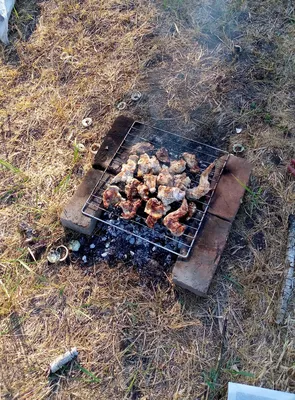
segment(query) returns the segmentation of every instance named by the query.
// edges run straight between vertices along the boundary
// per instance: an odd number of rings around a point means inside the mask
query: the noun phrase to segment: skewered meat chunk
[[[181,190],[185,190],[189,187],[191,183],[191,179],[185,174],[187,173],[181,173],[183,174],[178,174],[174,176],[174,186],[180,188]]]
[[[171,188],[173,185],[173,176],[171,175],[167,166],[163,166],[157,178],[157,181],[158,185],[170,186]]]
[[[125,192],[128,200],[132,200],[133,198],[137,196],[138,192],[138,186],[141,185],[141,182],[135,178],[134,178],[126,184],[125,188]]]
[[[186,220],[190,220],[196,212],[197,210],[197,205],[193,202],[189,202],[188,205],[188,212]]]
[[[178,159],[180,160],[175,160],[171,162],[169,170],[171,174],[180,174],[185,170],[186,166],[186,161],[182,159]]]
[[[166,148],[163,147],[161,148],[156,152],[156,156],[159,161],[165,163],[170,163],[170,159],[168,151]]]
[[[153,228],[158,219],[160,219],[164,214],[165,216],[165,208],[162,202],[159,200],[155,198],[150,198],[146,204],[145,210],[145,213],[149,214],[146,220],[148,227]]]
[[[121,195],[117,186],[113,185],[114,186],[109,186],[109,188],[104,191],[103,196],[103,201],[104,207],[108,208],[111,205],[115,205],[119,203],[123,200],[123,197]]]
[[[130,153],[133,154],[133,153],[138,154],[143,154],[154,149],[154,145],[148,142],[139,142],[131,147]]]
[[[157,197],[161,200],[164,206],[167,206],[172,203],[176,201],[180,201],[184,199],[185,195],[185,191],[183,191],[176,187],[169,187],[161,185],[158,189],[158,193]]]
[[[122,165],[122,168],[120,172],[112,179],[111,183],[125,182],[129,182],[132,179],[137,166],[138,156],[134,155],[131,155],[127,161],[127,163]]]
[[[200,168],[199,168],[197,159],[195,155],[190,153],[186,152],[182,154],[183,157],[186,162],[188,167],[192,173],[196,173],[200,171]]]
[[[156,191],[157,175],[147,174],[143,177],[145,185],[149,188],[150,193],[155,193]]]
[[[188,189],[186,195],[187,199],[195,201],[206,195],[210,190],[211,189],[209,180],[208,179],[211,172],[215,165],[213,161],[206,169],[201,175],[200,178],[199,185],[191,189]]]
[[[177,211],[172,212],[165,217],[163,221],[164,224],[169,230],[173,235],[178,237],[181,236],[184,232],[186,228],[186,226],[180,223],[179,219],[185,216],[188,212],[188,204],[186,199],[183,199],[182,204],[179,209],[175,210]]]
[[[137,190],[139,195],[144,201],[148,201],[149,197],[149,190],[148,186],[142,183],[141,182],[139,186],[138,184]]]
[[[123,213],[121,215],[122,218],[125,219],[129,219],[133,218],[136,214],[137,211],[140,206],[142,201],[141,199],[138,199],[133,201],[129,200],[124,200],[119,203],[119,205],[122,209]]]

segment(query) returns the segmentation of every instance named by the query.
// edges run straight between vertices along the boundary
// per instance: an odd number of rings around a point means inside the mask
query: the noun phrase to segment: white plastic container
[[[228,400],[295,400],[295,394],[284,392],[252,386],[229,382],[228,387]]]
[[[0,0],[0,39],[4,44],[8,44],[9,43],[8,36],[8,21],[10,17],[10,15],[15,3],[15,0]]]

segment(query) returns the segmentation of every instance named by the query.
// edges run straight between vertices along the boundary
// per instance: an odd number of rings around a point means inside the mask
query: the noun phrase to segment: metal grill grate
[[[95,219],[123,232],[128,235],[132,235],[139,240],[161,248],[184,258],[188,257],[191,249],[195,241],[211,201],[213,195],[223,170],[229,156],[229,154],[219,149],[179,135],[160,129],[149,126],[138,122],[134,122],[109,164],[102,175],[82,209],[83,214]],[[195,154],[198,160],[201,171],[198,175],[187,174],[192,179],[191,187],[198,185],[201,172],[205,170],[209,164],[222,156],[225,156],[222,166],[219,170],[218,174],[212,172],[209,179],[212,189],[210,193],[204,198],[196,202],[198,209],[196,213],[189,221],[185,223],[186,227],[184,234],[180,237],[175,237],[161,223],[157,223],[153,229],[148,228],[145,222],[146,215],[139,210],[138,215],[134,219],[126,220],[120,218],[121,208],[109,210],[105,209],[102,202],[102,196],[114,174],[120,171],[122,164],[126,162],[129,156],[129,150],[135,143],[146,141],[153,144],[155,148],[153,152],[161,147],[165,147],[169,152],[171,160],[176,159],[184,152],[190,152]]]

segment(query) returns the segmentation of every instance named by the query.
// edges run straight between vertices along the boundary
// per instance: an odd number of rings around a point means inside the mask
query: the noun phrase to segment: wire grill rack
[[[183,258],[188,257],[197,237],[208,209],[215,190],[228,158],[229,154],[217,148],[204,144],[192,139],[138,122],[134,122],[124,138],[115,154],[104,171],[101,178],[97,183],[82,209],[83,214],[108,225],[110,229],[117,229],[128,235],[132,235],[137,238],[136,240],[144,241]],[[158,222],[152,230],[145,223],[146,216],[143,211],[138,210],[138,214],[134,219],[126,220],[120,218],[121,208],[105,209],[102,200],[102,196],[114,174],[120,171],[122,164],[126,162],[129,156],[130,149],[134,144],[145,141],[154,144],[154,149],[150,154],[154,154],[157,149],[164,147],[168,150],[171,160],[178,159],[183,152],[190,152],[196,155],[201,170],[199,174],[195,175],[187,174],[192,179],[191,187],[198,185],[201,172],[205,170],[207,166],[217,159],[223,156],[224,161],[217,174],[213,172],[210,175],[209,179],[212,189],[208,195],[196,202],[198,210],[194,216],[188,221],[184,222],[186,229],[184,233],[181,237],[174,237],[165,226]],[[175,203],[175,210],[180,204]]]

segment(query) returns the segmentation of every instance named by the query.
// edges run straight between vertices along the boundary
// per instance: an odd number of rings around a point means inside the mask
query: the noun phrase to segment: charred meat
[[[171,162],[169,169],[170,173],[174,175],[176,174],[180,174],[185,171],[186,165],[186,161],[182,159],[178,159],[180,160],[175,160]]]
[[[141,155],[138,162],[138,174],[137,172],[138,177],[141,177],[150,172],[150,158],[148,154],[145,153]]]
[[[190,172],[195,173],[199,172],[200,170],[197,159],[195,155],[187,152],[186,152],[182,154],[182,155],[187,164],[188,168],[189,168]]]
[[[162,202],[159,200],[155,198],[150,198],[146,204],[145,210],[145,213],[149,214],[146,221],[147,225],[151,228],[153,228],[158,219],[160,219],[164,214],[165,216],[165,208]]]
[[[144,183],[149,189],[150,193],[155,193],[156,191],[157,180],[157,176],[152,174],[147,174],[143,176],[144,182]]]
[[[185,174],[187,173],[184,173],[180,174],[174,175],[174,186],[180,188],[181,190],[185,190],[189,187],[191,183],[191,179]]]
[[[157,181],[158,185],[170,186],[171,188],[173,185],[173,176],[171,175],[167,166],[163,166],[159,174],[158,173]]]
[[[125,192],[128,200],[131,200],[138,195],[138,186],[141,185],[141,182],[135,178],[134,178],[126,184],[125,188]]]
[[[122,209],[123,213],[122,211],[121,217],[124,219],[129,219],[133,218],[136,214],[137,211],[141,204],[142,200],[139,199],[131,201],[132,200],[124,200],[119,203],[119,205]]]
[[[188,211],[186,219],[187,221],[191,219],[196,212],[197,210],[197,205],[193,202],[189,202],[188,205]]]
[[[181,201],[184,199],[185,195],[185,191],[183,191],[176,187],[169,187],[160,185],[158,189],[158,193],[157,197],[161,200],[165,207],[169,205],[176,201]]]
[[[113,185],[114,186],[109,186],[109,188],[104,191],[103,196],[103,201],[104,207],[108,208],[111,205],[116,205],[122,201],[123,199],[119,191],[119,189],[117,186]]]
[[[148,173],[157,174],[160,172],[161,168],[160,164],[156,157],[155,156],[149,157],[149,155],[145,153],[141,155],[139,160],[138,163],[138,177],[141,177]]]
[[[170,163],[170,159],[168,151],[166,148],[163,147],[161,148],[156,152],[156,156],[159,161],[165,163]]]
[[[137,190],[139,195],[144,201],[148,201],[149,197],[149,190],[148,186],[142,183],[141,182],[139,186],[138,184]]]
[[[209,176],[215,165],[214,161],[213,163],[208,166],[205,171],[201,174],[200,178],[199,185],[191,189],[187,189],[186,197],[190,200],[191,200],[195,201],[206,195],[211,189],[209,180]]]
[[[148,142],[139,142],[131,147],[130,154],[143,154],[154,149],[154,145]]]
[[[126,182],[128,182],[133,179],[134,173],[137,167],[137,164],[138,156],[134,155],[131,155],[127,161],[127,163],[122,165],[122,168],[120,172],[112,179],[111,183]]]
[[[182,235],[184,232],[186,228],[187,227],[179,222],[180,218],[184,217],[188,212],[188,204],[186,199],[183,199],[182,204],[180,208],[173,212],[172,212],[165,217],[163,221],[164,224],[169,230],[173,235],[178,237]]]

